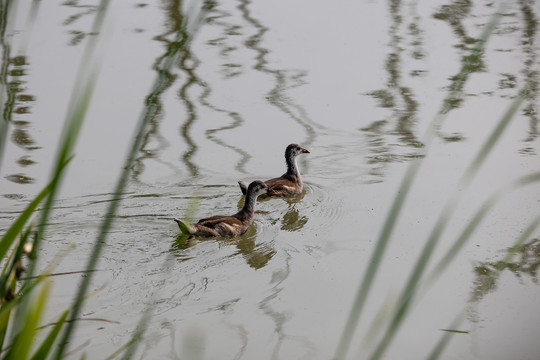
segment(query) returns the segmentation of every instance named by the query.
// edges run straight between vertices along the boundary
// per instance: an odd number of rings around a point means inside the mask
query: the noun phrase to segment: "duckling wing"
[[[271,179],[265,182],[268,187],[267,195],[271,196],[274,195],[287,195],[294,194],[299,192],[299,184],[293,178],[283,176],[278,178]]]
[[[242,222],[237,218],[233,216],[214,216],[203,219],[201,219],[197,224],[210,228],[216,229],[217,228],[221,225],[223,224],[227,226],[231,226],[236,227],[234,226],[242,225]]]
[[[245,227],[241,220],[235,217],[231,216],[214,216],[209,218],[203,219],[196,225],[201,229],[204,228],[208,232],[214,233],[218,236],[230,237],[239,235],[245,232]]]
[[[217,215],[216,216],[212,216],[198,220],[198,224],[202,224],[208,222],[213,223],[213,222],[222,220],[227,218],[231,216]]]
[[[232,217],[231,219],[227,219],[227,221],[220,222],[220,223],[216,225],[216,230],[220,231],[223,237],[224,236],[236,236],[240,235],[245,232],[247,228],[239,219]]]

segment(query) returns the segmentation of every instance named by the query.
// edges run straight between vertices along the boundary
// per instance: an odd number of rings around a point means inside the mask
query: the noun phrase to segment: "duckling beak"
[[[310,153],[310,151],[306,149],[302,148],[301,151],[303,153]]]

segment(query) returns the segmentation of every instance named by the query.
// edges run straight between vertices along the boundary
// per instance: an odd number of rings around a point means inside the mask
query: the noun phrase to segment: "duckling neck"
[[[245,202],[243,207],[241,211],[238,213],[244,216],[253,216],[255,203],[257,197],[254,193],[250,192],[248,192],[246,196]]]
[[[290,154],[287,158],[286,156],[287,170],[287,174],[299,176],[299,173],[295,157],[291,155]]]

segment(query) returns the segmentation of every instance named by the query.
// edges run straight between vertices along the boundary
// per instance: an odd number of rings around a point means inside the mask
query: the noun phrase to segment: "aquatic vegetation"
[[[342,126],[348,131],[334,128],[342,116],[350,116],[348,108],[334,114],[332,102],[343,97],[339,90],[334,100],[318,93],[314,102],[329,104],[328,128],[318,123],[300,103],[317,87],[343,86],[336,64],[329,81],[312,67],[290,70],[270,40],[285,43],[276,29],[259,20],[260,3],[243,0],[238,4],[206,2],[198,15],[184,9],[182,1],[167,3],[155,12],[165,17],[158,36],[147,42],[163,48],[146,66],[151,83],[137,102],[129,98],[129,104],[143,107],[120,124],[135,123],[133,137],[126,136],[126,154],[121,158],[113,189],[69,200],[59,196],[66,170],[81,163],[73,155],[101,71],[99,44],[108,34],[104,25],[107,2],[86,6],[74,1],[62,3],[77,9],[64,23],[69,50],[85,50],[49,182],[19,213],[7,212],[3,219],[13,219],[0,241],[1,270],[0,283],[0,358],[64,358],[75,348],[75,356],[91,356],[76,342],[93,340],[92,349],[110,345],[108,359],[156,356],[148,348],[164,348],[162,341],[170,341],[170,358],[201,358],[225,348],[235,359],[251,358],[261,345],[268,357],[281,358],[303,352],[303,358],[346,357],[355,335],[356,324],[367,318],[367,300],[374,298],[375,277],[385,266],[384,255],[405,214],[404,207],[421,177],[419,168],[428,162],[437,139],[447,148],[471,150],[462,146],[472,138],[479,146],[462,176],[450,187],[436,188],[446,202],[436,209],[432,223],[422,223],[425,239],[415,237],[413,246],[420,242],[419,251],[408,253],[410,271],[397,298],[383,300],[359,351],[376,359],[388,353],[398,334],[408,333],[403,328],[415,305],[452,265],[503,198],[524,187],[540,182],[538,172],[520,177],[481,199],[464,223],[452,224],[465,190],[477,176],[520,110],[533,120],[537,79],[533,70],[498,70],[487,92],[469,94],[472,80],[490,67],[486,45],[499,19],[475,15],[471,3],[455,1],[438,9],[430,20],[447,22],[460,44],[450,49],[460,65],[454,75],[436,73],[448,82],[433,110],[426,106],[422,90],[431,71],[424,61],[433,61],[424,40],[432,35],[424,31],[415,3],[389,2],[389,42],[384,44],[387,53],[378,64],[388,82],[374,81],[350,100],[355,103],[362,96],[375,103],[376,113],[354,114],[372,125],[359,127],[357,118]],[[274,134],[265,117],[287,117],[283,127],[306,134],[315,151],[301,167],[307,171],[303,192],[295,198],[261,200],[259,215],[262,221],[241,236],[230,239],[204,240],[179,233],[171,218],[194,219],[200,204],[204,214],[232,207],[239,196],[234,181],[250,167],[269,160],[253,156],[235,142],[254,129],[266,130],[253,144],[263,148]],[[0,42],[5,58],[0,74],[0,102],[5,121],[0,122],[0,160],[7,137],[25,154],[14,161],[22,167],[34,164],[27,151],[40,145],[29,125],[13,119],[31,113],[35,98],[23,87],[29,56],[11,57],[6,21],[0,20]],[[537,282],[539,240],[530,240],[539,223],[533,220],[500,260],[475,262],[476,279],[468,305],[479,302],[500,284],[498,276],[505,271]],[[474,94],[475,99],[497,95],[509,106],[491,130],[480,124],[482,144],[458,127],[443,134],[442,125],[448,116],[464,110]],[[46,311],[55,297],[52,286],[57,265],[68,265],[74,252],[83,269],[69,272],[83,274],[73,292],[70,306],[52,315]],[[473,332],[463,326],[468,310],[463,309],[450,324],[436,324],[429,358],[439,358],[454,335],[464,337]],[[103,305],[129,318],[100,331],[80,327],[88,312],[100,312]],[[408,167],[394,197],[375,204],[364,201],[386,185],[393,184],[386,171]],[[192,314],[206,332],[227,330],[222,343],[204,340],[204,335],[178,333],[191,330],[184,319]],[[334,294],[349,290],[359,274],[365,276],[343,329],[338,315],[351,298]],[[40,180],[22,169],[5,177],[11,182],[28,186]],[[112,279],[105,287],[92,291],[104,263]],[[144,183],[156,165],[167,169],[169,178]],[[138,41],[150,33],[142,24],[129,28]],[[444,233],[452,240],[443,254],[435,252]],[[79,30],[79,19],[96,19],[93,30]],[[376,243],[370,226],[378,220],[385,221]],[[234,85],[254,95],[240,103]],[[3,194],[18,206],[26,200],[22,194]],[[385,219],[372,216],[379,208],[388,204],[390,211]],[[474,39],[468,23],[472,17],[482,34]],[[204,36],[191,48],[195,32],[203,24]],[[9,17],[11,1],[2,2],[2,17]],[[77,249],[63,244],[55,257],[56,245],[78,240]],[[227,174],[205,163],[208,159],[227,169]],[[431,109],[436,114],[430,125],[423,122]],[[276,340],[262,346],[261,336],[269,335]],[[375,167],[374,181],[363,179]],[[131,6],[156,11],[146,3]],[[371,259],[364,257],[365,249],[374,249]],[[178,347],[193,356],[177,356]],[[429,125],[423,138],[416,130]],[[530,126],[531,139],[536,137],[535,125]],[[119,305],[107,301],[130,298]],[[344,41],[348,50],[359,44]],[[532,81],[524,86],[521,73]],[[212,257],[200,256],[210,247]],[[34,2],[34,18],[41,2]],[[326,51],[323,40],[315,48]],[[102,288],[111,296],[103,301]],[[215,73],[224,82],[213,83]],[[533,54],[532,44],[522,46]],[[216,174],[224,183],[213,183]],[[260,323],[269,323],[264,334]],[[257,78],[245,77],[250,70]],[[351,262],[340,262],[350,256]]]
[[[419,290],[425,285],[423,279],[427,265],[439,240],[456,209],[463,191],[470,183],[500,138],[509,122],[515,117],[531,87],[529,81],[512,102],[464,173],[442,209],[411,272],[407,282],[390,317],[388,324],[369,359],[378,359],[382,357],[392,341],[406,317]],[[355,299],[335,355],[335,359],[344,359],[346,355],[374,279],[379,267],[383,266],[382,257],[394,231],[403,206],[423,160],[419,158],[410,162],[385,221]],[[451,78],[451,84],[448,94],[422,140],[425,145],[424,151],[429,151],[430,145],[446,114],[455,107],[460,106],[463,88],[471,73],[478,70],[479,57],[501,16],[502,7],[496,12],[471,50],[471,54],[463,57],[462,66],[458,74]],[[493,206],[500,195],[509,192],[507,187],[486,202],[477,212],[476,216],[467,226],[450,251],[443,257],[439,266],[433,274],[439,275],[468,239],[483,217]],[[539,174],[534,174],[528,178],[531,183],[540,181]],[[516,183],[509,185],[510,190],[519,186],[525,181],[519,178]],[[445,346],[440,343],[434,353],[440,354]],[[454,329],[459,323],[458,319],[449,329]]]

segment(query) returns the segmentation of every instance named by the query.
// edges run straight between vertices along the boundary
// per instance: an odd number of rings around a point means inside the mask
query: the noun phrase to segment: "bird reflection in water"
[[[281,230],[292,232],[301,230],[308,221],[307,217],[301,215],[296,205],[303,199],[306,193],[305,189],[299,194],[294,196],[281,198],[281,200],[287,204],[287,209],[281,218],[275,220],[271,223],[275,224],[279,222],[281,223]],[[267,199],[263,201],[272,201]]]
[[[238,255],[242,255],[249,266],[256,269],[264,267],[275,254],[275,250],[266,244],[256,244],[257,232],[257,227],[254,223],[245,233],[237,237],[233,238],[215,237],[217,238],[205,238],[181,233],[176,237],[171,246],[171,250],[177,257],[181,261],[186,261],[191,259],[192,257],[185,253],[186,250],[195,246],[200,243],[208,241],[217,241],[221,244],[236,245],[238,251],[226,256],[228,257],[235,257]]]
[[[185,251],[195,246],[200,243],[210,241],[216,241],[222,244],[236,246],[237,251],[226,257],[235,257],[241,254],[249,266],[255,269],[259,269],[267,265],[276,253],[272,241],[265,241],[261,243],[257,244],[257,237],[259,233],[256,220],[243,235],[233,238],[205,238],[181,233],[177,235],[172,244],[170,251],[174,253],[180,261],[186,261],[194,258]],[[272,225],[279,224],[281,230],[292,232],[301,230],[308,221],[307,217],[300,214],[297,205],[305,196],[306,190],[304,189],[301,193],[295,196],[279,198],[259,198],[258,202],[284,202],[288,208],[284,213],[281,209],[276,211],[283,215],[269,221]],[[269,218],[272,213],[262,210],[256,210],[256,214],[263,216],[263,220],[257,221],[264,224],[264,217]],[[242,197],[238,203],[238,209],[243,208],[244,197]]]

